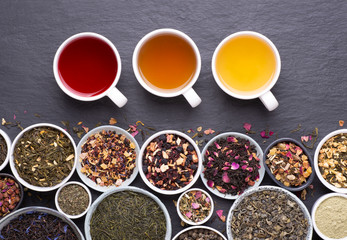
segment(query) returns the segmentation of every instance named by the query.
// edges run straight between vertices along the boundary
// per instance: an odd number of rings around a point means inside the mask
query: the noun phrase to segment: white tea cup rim
[[[121,59],[117,49],[111,41],[102,35],[97,33],[91,32],[82,32],[71,36],[64,41],[59,47],[55,55],[53,63],[53,70],[56,81],[60,88],[68,95],[73,98],[83,101],[94,101],[106,96],[115,87],[119,80],[121,73]],[[83,38],[86,37],[91,37],[99,39],[106,43],[113,51],[116,58],[117,64],[117,72],[112,84],[104,91],[98,95],[85,97],[86,96],[81,96],[71,91],[63,84],[58,71],[58,64],[60,56],[65,47],[72,42],[77,39]]]
[[[212,63],[211,61],[213,75],[215,80],[218,85],[224,92],[233,97],[246,100],[249,99],[254,99],[259,97],[265,94],[271,90],[271,89],[276,83],[279,77],[281,68],[281,61],[279,53],[276,47],[270,39],[263,35],[257,32],[251,31],[241,31],[232,34],[223,39],[219,44],[215,50],[212,59]],[[240,36],[253,36],[267,43],[270,47],[275,56],[276,60],[276,68],[275,73],[270,83],[266,88],[261,91],[257,92],[253,94],[244,94],[236,93],[226,87],[221,81],[218,75],[216,68],[216,61],[217,55],[222,47],[230,40]]]
[[[197,80],[199,76],[201,69],[201,58],[200,53],[194,41],[186,34],[178,30],[170,28],[164,28],[160,29],[157,29],[151,32],[146,34],[137,44],[134,51],[132,60],[133,68],[136,78],[143,88],[144,88],[149,92],[155,95],[162,97],[174,97],[183,94],[191,89]],[[174,91],[170,91],[166,92],[155,89],[147,84],[141,75],[138,66],[138,59],[139,53],[143,45],[149,40],[154,37],[158,36],[164,34],[172,34],[182,38],[190,45],[194,52],[197,62],[195,72],[193,77],[187,85],[181,89]]]

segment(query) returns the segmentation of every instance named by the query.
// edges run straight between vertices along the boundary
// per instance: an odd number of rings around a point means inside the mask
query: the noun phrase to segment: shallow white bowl
[[[347,195],[342,194],[338,193],[328,193],[330,194],[326,194],[317,199],[312,208],[311,214],[312,216],[312,220],[314,229],[316,232],[322,239],[327,240],[337,240],[337,239],[330,238],[324,235],[319,229],[316,224],[315,219],[315,214],[318,207],[323,201],[331,197],[333,197],[335,196],[347,198]],[[347,239],[347,237],[344,238],[340,238],[339,240]]]
[[[135,187],[128,186],[126,187],[121,187],[114,189],[108,191],[99,196],[93,203],[90,208],[86,216],[84,226],[86,238],[88,240],[92,240],[90,233],[90,222],[93,214],[96,209],[101,202],[108,196],[115,193],[125,191],[131,191],[143,194],[151,198],[159,205],[163,212],[165,216],[166,222],[166,227],[167,231],[166,233],[165,240],[170,240],[171,238],[172,231],[171,220],[170,216],[165,206],[158,197],[157,197],[153,194],[145,190]]]
[[[3,218],[0,222],[0,232],[11,220],[15,219],[21,215],[30,212],[34,212],[47,213],[55,216],[61,219],[68,224],[76,235],[79,240],[83,240],[85,239],[82,233],[75,223],[71,220],[57,211],[53,209],[44,207],[34,206],[30,206],[32,207],[27,207],[19,209]]]
[[[127,186],[131,184],[136,177],[137,176],[139,167],[138,168],[138,163],[140,148],[137,142],[133,136],[123,129],[118,127],[109,125],[104,125],[106,126],[101,126],[93,129],[88,132],[80,141],[77,147],[77,163],[78,161],[76,168],[78,174],[82,181],[88,186],[93,189],[101,192],[105,192],[109,190]],[[128,139],[135,144],[136,160],[136,165],[131,176],[127,179],[118,187],[114,185],[110,186],[101,186],[95,182],[93,181],[84,174],[81,172],[82,166],[79,160],[79,157],[81,153],[81,149],[83,145],[91,135],[92,135],[96,134],[104,130],[107,131],[114,131],[118,134],[120,134],[125,135],[127,139]]]
[[[0,171],[4,169],[8,163],[10,158],[11,150],[11,141],[9,136],[4,131],[0,129],[0,134],[4,139],[6,143],[7,147],[7,153],[6,157],[4,161],[0,166]]]
[[[227,235],[229,240],[233,240],[233,238],[231,228],[231,221],[233,216],[233,212],[236,207],[240,204],[245,197],[252,194],[256,192],[267,190],[275,191],[283,193],[291,197],[299,206],[303,212],[305,217],[308,219],[308,231],[307,238],[305,239],[309,240],[312,239],[313,229],[312,224],[312,220],[310,216],[310,214],[303,202],[296,196],[292,193],[282,188],[274,186],[260,186],[260,187],[247,190],[237,199],[235,201],[231,207],[229,211],[227,219],[226,224]]]
[[[318,164],[318,160],[319,152],[324,143],[330,138],[336,135],[343,133],[347,133],[347,129],[340,129],[335,131],[334,131],[325,136],[319,143],[317,146],[314,156],[314,163],[315,171],[319,179],[322,183],[324,185],[329,189],[335,192],[342,193],[347,193],[347,188],[338,188],[326,181],[323,177],[320,171]]]
[[[61,186],[57,191],[55,195],[55,204],[58,211],[63,214],[67,217],[71,219],[76,219],[81,217],[85,215],[88,211],[91,205],[92,201],[92,196],[90,191],[88,187],[81,183],[76,181],[70,181]],[[63,188],[68,185],[72,185],[72,184],[81,186],[82,187],[86,190],[87,193],[89,198],[89,202],[88,206],[85,211],[80,214],[76,215],[70,215],[64,212],[60,207],[58,202],[58,198],[60,193],[62,189]]]
[[[259,173],[259,179],[257,180],[253,186],[250,186],[245,190],[257,188],[261,183],[264,177],[265,173],[264,163],[263,158],[263,152],[261,148],[257,142],[252,138],[244,134],[236,132],[227,132],[218,135],[211,139],[205,146],[202,152],[203,162],[205,161],[205,154],[209,146],[215,142],[217,140],[221,138],[225,138],[229,136],[239,137],[240,138],[246,139],[251,143],[249,144],[254,145],[257,152],[257,156],[260,158],[259,163],[261,167],[262,168],[258,169]],[[207,181],[208,181],[204,176],[203,170],[201,173],[201,177],[202,181],[208,190],[210,191],[217,196],[226,199],[236,199],[240,196],[238,195],[224,194],[220,192],[215,188],[214,189],[208,186]]]
[[[200,174],[202,169],[202,164],[200,151],[198,147],[194,141],[187,135],[181,132],[173,130],[165,130],[156,133],[149,137],[142,146],[141,149],[139,156],[138,162],[139,168],[139,172],[142,179],[148,187],[157,192],[161,194],[168,195],[173,195],[181,193],[187,190],[191,187],[192,187],[199,177]],[[162,134],[174,134],[186,139],[194,148],[197,154],[198,158],[198,167],[196,171],[192,181],[189,184],[182,188],[175,190],[163,190],[155,186],[148,181],[142,167],[143,165],[143,155],[146,148],[151,141]]]
[[[22,185],[32,190],[40,192],[45,192],[54,190],[58,188],[67,182],[73,174],[76,167],[77,160],[76,155],[76,146],[74,141],[70,134],[62,128],[56,125],[48,123],[39,123],[30,126],[26,128],[18,134],[14,141],[13,142],[11,149],[10,164],[11,170],[13,174],[18,180]],[[43,187],[35,186],[27,182],[22,178],[19,175],[16,169],[14,161],[14,157],[13,155],[15,147],[20,138],[22,137],[24,133],[32,129],[39,127],[48,127],[56,129],[64,133],[70,140],[74,150],[74,163],[72,168],[70,174],[66,177],[58,184],[54,186],[50,187]]]
[[[181,220],[190,225],[201,225],[207,222],[211,217],[213,213],[214,209],[214,203],[212,198],[205,190],[198,188],[194,188],[190,189],[181,194],[177,202],[177,208],[176,206],[177,212],[178,214],[181,219]],[[192,191],[200,191],[207,196],[210,200],[211,207],[209,215],[203,220],[199,222],[195,222],[187,220],[182,214],[179,207],[180,205],[181,200],[183,196]]]
[[[210,230],[216,233],[225,240],[227,240],[225,236],[215,229],[212,228],[207,226],[191,226],[193,227],[189,227],[184,229],[177,234],[176,234],[172,240],[176,240],[180,239],[178,237],[182,234],[190,230],[195,229],[205,229]]]

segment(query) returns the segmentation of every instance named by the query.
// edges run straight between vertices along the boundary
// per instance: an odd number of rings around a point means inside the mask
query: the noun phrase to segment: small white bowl
[[[11,141],[8,135],[4,131],[0,129],[0,134],[4,139],[6,143],[7,147],[7,153],[6,157],[4,161],[0,166],[0,171],[4,169],[8,163],[10,158],[11,150]]]
[[[285,194],[292,198],[299,206],[301,209],[304,215],[308,221],[308,231],[307,235],[306,240],[311,240],[313,232],[312,221],[310,214],[303,202],[295,195],[287,190],[284,189],[279,187],[273,186],[260,186],[260,187],[247,190],[237,199],[234,202],[229,211],[227,219],[226,224],[227,235],[229,240],[233,240],[232,232],[230,227],[234,209],[242,202],[244,198],[256,192],[267,190],[280,192]]]
[[[263,152],[261,148],[257,142],[252,138],[244,134],[236,132],[227,132],[218,135],[211,139],[205,146],[202,152],[203,162],[205,158],[205,154],[209,146],[215,142],[216,140],[230,136],[242,138],[247,140],[251,143],[250,144],[255,146],[255,149],[259,158],[259,163],[261,167],[262,168],[258,169],[259,173],[259,179],[255,183],[253,186],[249,186],[246,190],[257,188],[261,183],[264,177],[265,173],[264,163],[263,158]],[[208,186],[207,181],[208,181],[204,176],[203,170],[201,173],[201,177],[202,181],[207,189],[217,196],[225,199],[229,199],[231,200],[236,199],[240,196],[238,195],[225,194],[220,192],[215,188],[214,189]]]
[[[176,234],[172,240],[179,240],[178,236],[179,237],[182,234],[189,231],[189,230],[196,229],[205,229],[210,230],[214,232],[219,235],[219,236],[223,238],[223,240],[227,240],[227,238],[221,233],[215,229],[212,228],[207,226],[191,226],[193,227],[189,227],[184,229],[177,234]]]
[[[105,126],[100,126],[89,131],[80,141],[77,147],[77,163],[78,161],[76,168],[78,174],[82,181],[89,187],[100,192],[105,192],[109,190],[114,189],[121,187],[125,187],[131,184],[135,179],[138,173],[138,163],[140,148],[137,142],[133,136],[123,129],[115,126],[107,125],[103,125]],[[107,131],[114,131],[118,134],[120,134],[125,135],[127,139],[128,139],[135,144],[136,160],[135,159],[136,165],[131,176],[127,179],[118,187],[114,185],[110,186],[101,186],[89,178],[84,174],[81,172],[82,166],[79,160],[79,157],[81,153],[81,149],[84,144],[90,136],[99,133],[104,130]]]
[[[11,149],[10,164],[11,170],[13,174],[18,180],[22,185],[32,190],[40,192],[45,192],[52,191],[59,188],[59,187],[63,185],[70,179],[73,174],[75,170],[77,161],[76,154],[76,146],[74,141],[70,134],[62,128],[56,125],[48,123],[39,123],[30,126],[26,128],[18,134],[13,142]],[[56,129],[62,132],[69,138],[74,150],[74,163],[72,168],[70,174],[63,179],[60,183],[54,186],[50,187],[42,187],[33,185],[27,182],[22,178],[19,175],[15,166],[13,154],[17,143],[23,135],[26,132],[32,129],[38,127],[48,127]]]
[[[324,185],[329,189],[335,192],[339,193],[343,193],[347,194],[347,188],[340,188],[336,187],[325,180],[322,175],[319,168],[318,163],[318,158],[320,150],[325,142],[330,138],[336,135],[343,133],[347,133],[347,129],[340,129],[335,131],[334,131],[325,136],[319,143],[317,146],[314,156],[314,163],[315,171],[319,179],[322,183]]]
[[[166,224],[166,231],[165,240],[170,240],[171,238],[172,231],[171,218],[165,206],[158,197],[151,193],[145,190],[135,187],[128,186],[126,187],[121,187],[114,189],[108,191],[99,196],[93,203],[88,212],[85,219],[84,226],[85,233],[86,237],[87,240],[92,240],[90,232],[90,222],[92,218],[94,212],[97,208],[100,203],[107,197],[112,194],[124,191],[131,191],[146,195],[152,199],[159,205],[163,212],[165,216]]]
[[[202,169],[202,164],[200,151],[198,147],[194,141],[187,135],[181,132],[174,130],[164,130],[159,132],[158,132],[149,137],[142,146],[141,149],[139,156],[138,162],[139,168],[139,172],[142,179],[148,187],[157,192],[161,194],[168,195],[173,195],[181,193],[187,190],[191,187],[192,187],[199,177],[200,174]],[[146,148],[151,141],[162,134],[172,134],[177,135],[187,140],[194,148],[197,154],[198,158],[198,167],[196,171],[192,181],[184,187],[176,190],[163,190],[155,186],[151,183],[150,183],[146,177],[145,173],[143,171],[143,155]]]
[[[347,195],[338,193],[328,193],[330,194],[326,194],[317,199],[312,208],[311,214],[312,216],[312,220],[314,229],[316,232],[322,239],[327,240],[340,240],[347,239],[347,236],[343,238],[337,239],[330,238],[323,234],[319,229],[316,224],[315,217],[316,211],[319,205],[325,200],[331,197],[336,197],[334,196],[343,197],[347,199]]]
[[[57,191],[55,195],[55,203],[57,210],[63,214],[67,217],[71,219],[76,219],[81,217],[85,215],[88,211],[91,205],[92,201],[92,196],[90,191],[88,187],[81,183],[76,181],[70,181],[61,186]],[[58,198],[61,191],[65,186],[69,186],[67,185],[78,185],[82,187],[86,190],[87,193],[89,198],[89,202],[88,206],[85,211],[78,215],[70,215],[64,212],[60,207],[58,202]]]
[[[212,198],[206,191],[199,188],[194,188],[190,189],[181,194],[177,202],[177,208],[176,206],[177,212],[178,214],[181,219],[181,220],[190,225],[200,225],[206,223],[211,217],[213,213],[214,209],[214,203]],[[183,196],[192,191],[199,191],[206,195],[210,200],[211,208],[208,216],[203,220],[199,222],[195,222],[187,220],[182,214],[179,207],[180,205],[181,200]]]

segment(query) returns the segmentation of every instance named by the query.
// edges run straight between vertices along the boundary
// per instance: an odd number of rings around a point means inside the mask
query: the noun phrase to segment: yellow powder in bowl
[[[338,196],[333,196],[323,201],[317,208],[315,214],[315,221],[316,225],[321,232],[326,236],[330,238],[339,239],[347,237],[347,198]]]

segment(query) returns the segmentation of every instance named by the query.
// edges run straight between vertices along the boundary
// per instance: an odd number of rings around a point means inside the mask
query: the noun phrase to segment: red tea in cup
[[[114,82],[116,78],[118,70],[118,65],[117,58],[112,48],[104,40],[91,36],[83,36],[75,39],[66,45],[63,49],[58,59],[57,69],[61,81],[67,90],[81,97],[90,97],[99,95],[109,89]]]

